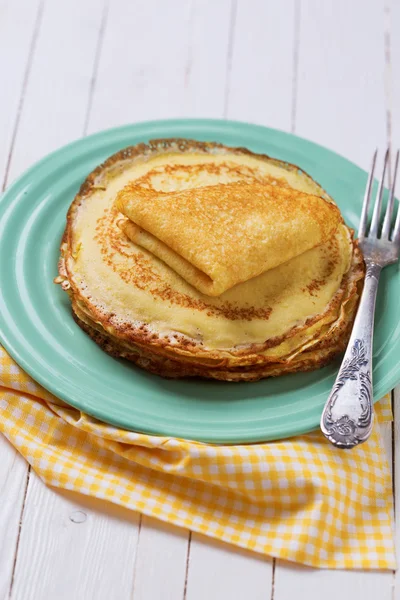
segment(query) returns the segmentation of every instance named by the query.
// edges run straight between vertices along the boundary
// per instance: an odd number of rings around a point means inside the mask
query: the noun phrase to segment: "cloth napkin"
[[[264,554],[316,567],[395,569],[392,515],[392,497],[391,480],[378,425],[366,443],[350,451],[340,451],[331,446],[319,431],[287,440],[251,445],[221,446],[130,432],[103,423],[67,405],[46,391],[25,373],[0,346],[0,430],[26,459],[38,475],[47,485],[101,498],[176,525]],[[388,399],[382,399],[375,407],[380,421],[392,418]]]

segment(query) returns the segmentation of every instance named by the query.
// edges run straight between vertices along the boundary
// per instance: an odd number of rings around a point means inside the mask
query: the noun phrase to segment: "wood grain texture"
[[[400,386],[394,390],[394,426],[393,430],[394,438],[394,455],[393,470],[395,486],[395,539],[397,555],[397,560],[399,564],[400,534],[400,463]],[[399,596],[400,584],[400,574],[399,565],[394,575],[393,588],[393,600],[397,600]]]
[[[332,571],[312,569],[289,563],[279,562],[279,569],[275,581],[275,587],[274,600],[290,600],[294,598],[300,598],[306,600],[338,600],[353,600],[357,599],[368,600],[395,600],[392,595],[393,572],[349,571]]]
[[[369,169],[373,148],[386,145],[385,66],[384,37],[384,9],[383,0],[352,0],[327,0],[323,3],[316,0],[302,0],[300,12],[300,33],[296,133],[319,143],[324,144],[365,168]]]
[[[135,553],[138,535],[138,514],[75,494],[56,491],[45,486],[32,471],[29,483],[11,598],[18,600],[46,600],[53,597],[58,600],[85,599],[108,600],[112,598],[129,598],[133,588]]]
[[[217,2],[205,2],[201,0],[192,1],[189,16],[188,44],[184,74],[184,89],[181,116],[186,117],[219,118],[223,116],[224,106],[228,81],[228,55],[232,33],[230,25],[234,8],[235,0],[221,0]]]
[[[386,0],[387,45],[387,58],[389,63],[387,84],[388,110],[390,113],[390,129],[393,152],[400,148],[400,38],[399,34],[400,20],[400,4],[398,0]],[[400,182],[398,178],[397,187],[397,198],[400,194]]]
[[[102,3],[95,0],[78,1],[50,0],[44,7],[40,33],[25,93],[24,103],[10,166],[9,183],[24,170],[46,154],[67,143],[83,135],[86,112],[89,96],[102,13]]]
[[[272,586],[272,559],[236,548],[235,549],[221,542],[209,539],[199,534],[192,534],[192,541],[190,547],[186,593],[186,600],[220,600],[224,599],[247,600],[263,600],[270,597]]]
[[[16,0],[12,3],[8,0],[1,0],[0,5],[0,38],[1,42],[0,63],[0,79],[1,85],[0,108],[0,189],[5,186],[11,150],[14,142],[20,113],[23,104],[25,88],[30,74],[31,64],[40,28],[42,12],[42,6],[39,0],[33,0],[27,4],[24,0]]]
[[[222,117],[226,78],[226,49],[228,41],[230,0],[224,0],[217,3],[181,0],[163,4],[155,0],[140,0],[130,3],[123,0],[114,0],[110,5],[92,109],[89,121],[89,131],[96,131],[103,128],[133,122],[160,118],[193,116]]]
[[[25,88],[30,73],[31,65],[40,28],[42,12],[41,2],[32,0],[27,6],[23,0],[11,2],[3,0],[0,4],[0,80],[1,84],[0,101],[0,189],[4,188],[7,178],[11,152],[14,142],[20,114],[23,104]],[[7,441],[0,434],[0,598],[6,598],[12,581],[20,530],[20,522],[27,482],[28,465]]]
[[[28,465],[25,461],[14,449],[3,436],[0,436],[0,599],[6,598],[10,589],[14,572],[16,554],[19,542],[20,528],[20,520],[22,512],[27,482]]]
[[[142,516],[135,568],[134,587],[134,600],[174,600],[183,598],[184,593],[189,532],[157,521],[148,517]]]
[[[290,130],[294,79],[294,62],[295,4],[294,0],[288,0],[284,4],[268,0],[255,0],[250,3],[246,0],[238,0],[233,32],[232,62],[228,81],[227,118],[253,122],[275,128]]]
[[[69,501],[48,488],[32,473],[29,481],[13,583],[12,594],[14,598],[101,598],[110,598],[117,586],[123,596],[131,592],[133,585],[134,562],[138,527],[138,516],[127,511],[123,519],[116,517],[110,507],[103,507],[103,513],[92,509],[87,513],[84,499]],[[58,0],[45,4],[40,31],[26,89],[10,167],[10,180],[35,161],[55,148],[83,134],[87,104],[89,100],[102,14],[98,3],[94,0],[84,3],[74,0],[67,3]],[[16,507],[23,497],[23,486],[21,481],[19,495],[15,497]]]

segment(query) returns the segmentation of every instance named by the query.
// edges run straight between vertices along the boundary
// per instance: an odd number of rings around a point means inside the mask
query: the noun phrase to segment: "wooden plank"
[[[390,62],[390,67],[388,70],[387,93],[391,111],[391,139],[394,151],[400,148],[400,49],[400,42],[398,30],[400,23],[400,6],[398,1],[394,0],[386,0],[386,9],[388,29],[387,38],[387,51]],[[397,198],[400,194],[400,184],[398,179],[397,186]]]
[[[168,10],[162,10],[159,0],[140,0],[130,3],[120,0],[115,0],[110,5],[108,18],[89,126],[90,131],[136,121],[173,117],[198,116],[221,116],[223,111],[226,67],[226,47],[229,29],[229,0],[223,0],[217,3],[206,3],[199,1],[176,0],[168,4]]]
[[[291,0],[281,3],[272,1],[258,0],[250,3],[246,0],[238,0],[236,18],[234,22],[233,35],[234,39],[231,70],[228,83],[229,87],[226,116],[233,119],[253,122],[275,128],[290,130],[291,122],[294,77],[295,1]]]
[[[134,600],[174,600],[183,598],[184,594],[189,532],[145,516],[142,517],[135,569],[134,586]]]
[[[60,598],[83,597],[109,598],[119,588],[123,597],[128,596],[132,588],[139,517],[127,511],[117,512],[102,502],[102,510],[87,503],[84,498],[71,499],[45,487],[33,472],[29,480],[12,589],[13,598]],[[34,161],[60,145],[83,134],[102,17],[101,5],[95,0],[83,3],[77,0],[66,3],[60,0],[45,4],[41,29],[26,91],[8,175],[13,179]],[[18,504],[18,497],[9,497]]]
[[[225,105],[225,95],[227,84],[227,53],[229,49],[229,43],[232,32],[230,26],[233,0],[219,0],[219,2],[205,2],[201,0],[191,1],[191,7],[189,24],[188,48],[184,70],[184,91],[182,101],[182,107],[178,116],[185,117],[219,118],[223,116]]]
[[[355,571],[342,571],[318,570],[280,561],[278,562],[275,580],[275,591],[273,600],[288,600],[294,598],[300,598],[310,600],[337,600],[339,596],[341,600],[352,600],[359,598],[365,600],[392,600],[396,597],[392,595],[392,584],[393,576],[391,572]]]
[[[133,585],[134,564],[138,533],[138,515],[128,510],[76,494],[56,491],[44,485],[32,471],[29,483],[12,594],[14,600],[45,600],[52,598],[67,600],[74,598],[92,598],[107,600],[114,597],[123,598],[130,597]]]
[[[10,589],[14,570],[15,558],[18,545],[20,526],[20,520],[27,483],[27,464],[8,442],[4,437],[0,435],[0,553],[0,598],[7,598]]]
[[[110,5],[97,78],[95,94],[89,122],[89,131],[95,131],[104,128],[152,118],[176,116],[180,114],[184,89],[184,71],[186,64],[190,11],[190,4],[185,0],[179,0],[169,3],[168,10],[161,10],[160,3],[154,0],[140,0],[128,3],[124,0],[114,0]]]
[[[236,548],[198,534],[193,534],[189,555],[186,600],[219,600],[233,598],[237,600],[264,600],[270,597],[272,586],[272,559],[260,556],[254,553]]]
[[[340,153],[365,168],[369,168],[373,149],[386,143],[385,99],[384,80],[385,71],[384,60],[384,21],[383,0],[372,0],[366,3],[362,0],[327,0],[322,3],[317,0],[305,0],[301,6],[296,133],[323,144]]]
[[[138,567],[136,573],[135,595],[145,597],[148,592],[158,590],[162,598],[170,593],[170,597],[174,597],[174,591],[179,589],[183,592],[185,572],[185,561],[177,560],[179,554],[186,558],[187,544],[187,533],[174,532],[170,533],[167,529],[163,530],[151,524],[151,520],[144,518],[141,533],[140,553],[138,557]],[[50,502],[50,510],[57,515],[64,514],[65,508],[58,496],[49,496],[49,491],[35,478],[35,485],[30,485],[21,549],[18,559],[14,591],[16,595],[23,595],[27,593],[26,581],[34,592],[36,597],[52,594],[57,575],[63,569],[62,578],[66,585],[67,595],[74,597],[74,591],[69,584],[68,573],[72,567],[72,563],[63,564],[58,557],[63,555],[64,544],[71,542],[68,537],[61,540],[58,550],[55,554],[55,558],[48,561],[47,576],[39,580],[33,576],[37,564],[26,564],[32,547],[40,563],[45,553],[46,546],[54,544],[53,537],[54,530],[50,527],[44,527],[46,535],[38,540],[38,547],[32,542],[33,528],[29,521],[31,507],[36,497],[40,495],[45,498],[36,501],[42,503]],[[198,60],[198,53],[193,54],[187,53],[183,56],[182,71],[185,75],[185,84],[188,91],[189,105],[191,100],[198,101],[195,92],[195,84],[199,84],[199,72],[202,77],[200,88],[205,88],[206,78],[205,60]],[[75,137],[79,133],[74,129],[81,130],[83,121],[83,111],[75,115],[72,132],[67,123],[65,128],[50,132],[50,140],[45,140],[45,145],[50,148],[68,140],[68,135]],[[24,154],[20,153],[17,145],[13,167],[12,176],[18,174],[24,167],[29,149],[24,148]],[[191,44],[203,45],[206,41],[202,32],[202,23],[197,21],[192,24],[194,42]],[[162,566],[167,568],[166,575],[172,573],[174,565],[178,569],[174,577],[165,577],[164,586],[160,587],[160,577],[154,578],[153,568],[159,570]],[[38,90],[33,79],[31,98],[31,111],[38,110],[37,103]],[[112,105],[106,105],[107,109],[101,127],[110,125],[108,118],[116,114]],[[164,554],[159,552],[163,539],[165,549],[170,546],[174,547],[174,552],[169,554],[170,560],[166,562]],[[96,552],[91,561],[91,571],[95,568],[96,560],[108,563],[106,556],[101,556]],[[122,79],[114,82],[114,90],[121,90],[125,81],[123,68],[117,72],[121,74]],[[217,43],[217,27],[220,23],[223,30],[223,19],[219,18],[219,23],[214,20],[212,28],[215,43]],[[98,107],[98,92],[101,96],[102,86],[96,87],[95,83],[91,87],[94,92],[93,99]],[[120,22],[117,18],[117,26],[110,37],[114,41],[120,38]],[[114,581],[116,589],[120,589],[119,583],[120,575],[118,569],[114,572]],[[131,35],[124,38],[127,45],[125,55],[129,58]],[[216,89],[221,96],[220,107],[223,107],[223,85]],[[101,524],[98,517],[91,525],[94,532]],[[28,568],[28,575],[25,582],[21,583],[22,573]],[[81,106],[85,105],[80,88],[76,92],[80,98]],[[99,44],[100,57],[109,58]],[[58,21],[54,13],[49,19],[53,25]],[[29,119],[22,118],[22,132]],[[62,21],[67,21],[73,16],[68,13]],[[152,91],[154,95],[157,91],[157,81]],[[225,61],[220,61],[219,66],[225,67]],[[74,66],[70,65],[71,73],[75,73]],[[62,98],[58,98],[57,104],[62,103]],[[201,18],[205,19],[211,15],[207,14]],[[193,8],[199,13],[199,6]],[[111,56],[115,55],[110,47]],[[49,106],[44,107],[46,114]],[[44,70],[50,68],[47,63]],[[82,74],[85,69],[81,64]],[[143,107],[147,109],[146,100]],[[112,26],[108,28],[109,35]],[[99,66],[103,64],[100,59]],[[34,148],[32,154],[38,149]],[[127,566],[122,562],[123,568]],[[101,552],[105,551],[104,547]]]
[[[394,588],[393,597],[394,599],[398,598],[400,587],[399,555],[400,551],[400,385],[394,390],[394,456],[393,467],[395,486],[395,539],[397,555],[398,567],[394,575]]]
[[[53,0],[45,5],[40,35],[26,90],[25,99],[9,172],[9,182],[34,162],[53,150],[83,134],[97,44],[102,15],[102,3],[91,0],[82,3],[78,0],[65,1],[61,0]]]
[[[0,189],[4,181],[4,177],[9,159],[10,149],[13,143],[19,113],[23,102],[24,90],[28,79],[41,19],[41,6],[38,0],[33,0],[27,3],[22,0],[9,1],[3,0],[0,4],[0,38],[1,42],[0,63],[1,96],[0,125]]]
[[[386,112],[384,86],[385,63],[384,58],[384,19],[383,2],[376,0],[366,3],[359,0],[349,3],[344,0],[334,0],[320,3],[315,0],[306,0],[301,4],[298,76],[295,132],[333,149],[367,169],[374,147],[384,148],[387,144],[386,129]],[[374,600],[378,597],[383,600],[392,598],[392,572],[363,572],[323,571],[276,561],[274,600],[284,600],[295,596],[301,588],[302,596],[310,600],[319,599],[323,593],[324,599],[337,598],[338,590],[342,600],[358,597]],[[385,447],[389,453],[392,444],[391,427],[384,425],[382,429]]]
[[[0,190],[4,187],[11,149],[14,141],[20,111],[23,104],[24,92],[29,75],[41,19],[41,6],[38,0],[27,3],[22,0],[11,2],[4,0],[0,3],[0,38],[1,42],[0,63],[1,98],[0,123]],[[23,506],[27,482],[28,465],[1,434],[0,436],[0,569],[0,598],[7,597],[12,581],[16,551],[18,544],[21,514]]]

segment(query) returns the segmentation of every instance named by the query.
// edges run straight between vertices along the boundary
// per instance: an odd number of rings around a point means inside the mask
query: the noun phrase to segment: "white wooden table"
[[[400,147],[400,0],[0,0],[0,181],[4,187],[37,159],[77,137],[119,124],[164,117],[221,117],[250,121],[290,131],[324,144],[367,169],[374,147]],[[167,600],[339,599],[390,600],[400,597],[400,576],[394,573],[318,571],[260,557],[106,504],[46,488],[4,438],[0,438],[0,599],[103,599]],[[399,454],[398,463],[393,460],[395,480],[400,481],[400,407],[394,428],[386,425],[384,433],[388,456]],[[400,549],[400,530],[397,526],[397,542]],[[400,504],[399,484],[397,510]]]

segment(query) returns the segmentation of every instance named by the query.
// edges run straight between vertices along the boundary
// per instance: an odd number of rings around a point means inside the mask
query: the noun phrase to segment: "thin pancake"
[[[356,252],[349,230],[342,222],[330,240],[215,297],[206,296],[191,286],[162,260],[127,239],[120,228],[126,220],[113,206],[117,193],[131,181],[140,186],[163,192],[241,181],[288,187],[333,201],[310,177],[294,166],[240,149],[232,149],[215,144],[176,140],[162,140],[128,149],[112,157],[89,176],[71,206],[62,246],[58,281],[69,292],[77,319],[104,338],[121,355],[138,354],[144,358],[135,362],[145,367],[146,360],[155,365],[148,369],[170,376],[193,374],[224,379],[250,379],[248,372],[253,370],[255,378],[286,372],[296,367],[315,368],[341,349],[354,315],[363,274],[360,255]]]
[[[153,352],[153,348],[127,343],[107,333],[100,325],[95,323],[75,305],[74,310],[75,320],[88,335],[107,352],[113,356],[122,357],[155,374],[170,378],[188,377],[199,376],[228,381],[256,381],[265,377],[278,376],[285,373],[311,370],[325,365],[345,348],[350,332],[361,283],[359,277],[363,270],[360,260],[360,254],[356,253],[351,277],[352,283],[349,287],[349,294],[342,305],[340,319],[320,333],[320,337],[313,340],[290,356],[274,361],[273,359],[246,366],[230,366],[226,359],[221,361],[217,364],[211,364],[198,357],[182,360],[183,357],[169,356],[167,352]]]
[[[145,360],[155,361],[160,370],[160,374],[165,374],[164,364],[169,370],[171,360],[179,360],[179,364],[185,367],[186,374],[194,367],[193,375],[198,374],[198,370],[202,368],[218,369],[216,373],[221,374],[223,369],[229,371],[247,371],[254,368],[258,375],[263,365],[273,368],[275,374],[285,373],[288,367],[302,359],[302,355],[306,352],[308,356],[307,363],[318,365],[326,350],[341,351],[346,343],[348,329],[352,322],[357,304],[364,271],[362,256],[355,241],[351,268],[343,280],[341,287],[324,313],[307,328],[293,329],[287,339],[274,340],[275,345],[262,349],[255,345],[235,356],[228,353],[195,354],[166,345],[162,346],[152,343],[132,342],[129,335],[116,335],[104,329],[100,323],[94,321],[86,306],[78,299],[72,298],[73,310],[80,324],[85,323],[88,328],[107,337],[112,353],[118,349],[121,355],[135,362]],[[175,368],[176,376],[179,376],[179,370]]]
[[[237,182],[207,186],[172,192],[161,192],[144,188],[132,181],[117,194],[116,208],[130,220],[121,227],[130,239],[162,260],[199,291],[210,296],[218,296],[239,283],[246,281],[295,257],[331,239],[342,220],[338,207],[322,198],[290,188],[258,183]]]

